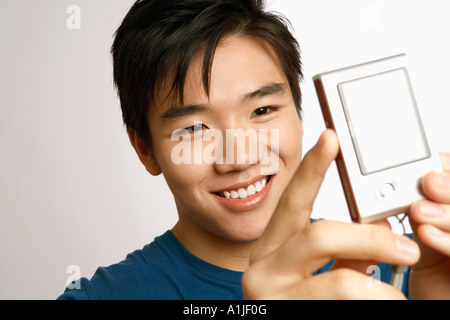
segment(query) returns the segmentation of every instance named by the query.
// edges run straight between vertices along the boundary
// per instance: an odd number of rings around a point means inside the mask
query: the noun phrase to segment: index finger
[[[334,131],[328,129],[323,132],[317,143],[305,156],[301,163],[281,197],[277,207],[263,235],[259,241],[252,255],[252,260],[258,260],[272,252],[293,235],[307,226],[310,220],[310,216],[314,202],[327,171],[331,163],[337,156],[339,149],[339,145],[337,137]]]

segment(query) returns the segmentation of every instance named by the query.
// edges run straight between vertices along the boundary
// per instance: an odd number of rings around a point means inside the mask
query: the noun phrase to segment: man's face
[[[200,51],[194,58],[187,73],[183,107],[173,103],[162,94],[157,107],[150,110],[149,117],[154,156],[174,196],[179,214],[179,224],[193,232],[200,230],[230,241],[244,242],[258,239],[264,230],[284,189],[301,161],[303,129],[287,81],[277,57],[272,48],[265,42],[254,38],[233,36],[226,39],[217,47],[211,71],[210,93],[209,98],[204,91],[202,80],[203,55]],[[255,134],[256,139],[247,140],[243,147],[229,134],[239,130]],[[205,139],[209,132],[221,133],[222,140],[216,134],[213,139]],[[202,154],[208,154],[214,156],[214,161],[206,161]],[[174,161],[174,156],[179,160],[181,155],[185,161]]]

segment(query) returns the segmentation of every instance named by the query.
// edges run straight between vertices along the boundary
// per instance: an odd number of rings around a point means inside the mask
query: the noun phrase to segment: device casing
[[[420,180],[427,173],[434,170],[441,171],[442,167],[438,155],[433,152],[425,133],[406,67],[406,54],[399,55],[358,65],[315,75],[313,79],[326,127],[336,131],[340,144],[340,151],[336,163],[352,221],[364,223],[373,221],[401,213],[406,213],[411,203],[424,198],[420,189]],[[363,174],[363,169],[358,159],[357,151],[355,146],[352,125],[346,116],[342,95],[339,91],[339,85],[357,79],[379,75],[385,72],[390,72],[396,70],[405,70],[411,96],[413,100],[421,130],[427,146],[427,156],[422,159],[413,161],[385,169]],[[401,120],[398,124],[398,130],[402,129]],[[380,157],[388,156],[380,153]],[[382,125],[379,130],[383,130]]]

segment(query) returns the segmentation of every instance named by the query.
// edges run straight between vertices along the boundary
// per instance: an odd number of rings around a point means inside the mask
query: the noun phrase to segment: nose
[[[214,164],[213,164],[216,171],[221,174],[246,170],[252,166],[257,164],[259,160],[258,153],[258,136],[256,130],[249,128],[251,129],[226,129],[225,132],[222,132],[224,139],[223,138],[222,154],[217,156]]]

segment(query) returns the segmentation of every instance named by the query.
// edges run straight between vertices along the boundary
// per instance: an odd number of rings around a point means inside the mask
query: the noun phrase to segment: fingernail
[[[441,189],[450,190],[450,175],[448,174],[443,173],[439,172],[436,172],[434,179],[434,181],[437,187],[438,187]]]
[[[444,214],[444,210],[442,206],[432,202],[421,202],[420,205],[420,212],[425,216],[433,218],[440,217]]]
[[[404,236],[398,236],[396,239],[396,244],[397,250],[405,254],[410,255],[415,255],[417,252],[417,247],[415,243],[410,239]]]

